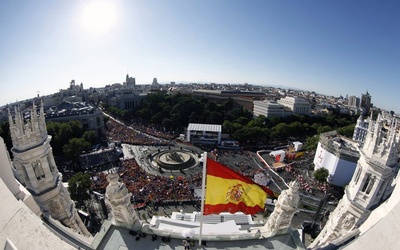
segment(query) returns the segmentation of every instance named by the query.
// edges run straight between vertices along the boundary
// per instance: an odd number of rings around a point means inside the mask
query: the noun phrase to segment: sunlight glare
[[[117,20],[117,16],[116,7],[113,1],[94,0],[96,1],[90,1],[86,3],[83,7],[82,15],[81,17],[82,25],[85,31],[96,34],[100,34],[105,33],[111,30],[115,25]]]

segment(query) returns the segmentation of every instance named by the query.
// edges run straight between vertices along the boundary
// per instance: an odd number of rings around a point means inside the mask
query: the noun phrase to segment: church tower
[[[333,244],[338,243],[344,240],[354,232],[368,217],[373,209],[380,205],[391,194],[392,188],[391,184],[396,176],[396,172],[398,168],[398,151],[400,143],[400,134],[397,128],[397,119],[385,120],[379,115],[376,122],[370,122],[364,144],[360,150],[360,155],[355,172],[349,184],[346,189],[343,197],[336,208],[331,214],[324,228],[318,236],[310,246],[313,249],[323,248],[329,244]]]
[[[70,198],[69,194],[62,182],[62,176],[58,171],[54,158],[50,144],[51,138],[47,133],[43,107],[43,102],[41,105],[39,115],[35,103],[29,112],[22,113],[16,105],[12,115],[9,109],[9,117],[10,131],[13,144],[12,152],[14,157],[13,164],[16,170],[18,180],[25,185],[27,189],[32,195],[34,199],[41,209],[44,215],[48,215],[80,233],[89,235],[75,208],[75,204]]]

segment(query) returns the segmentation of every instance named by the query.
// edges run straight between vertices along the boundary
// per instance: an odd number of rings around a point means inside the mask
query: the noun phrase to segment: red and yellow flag
[[[246,214],[255,214],[264,211],[264,207],[267,197],[275,198],[273,191],[265,187],[259,185],[250,179],[224,165],[217,162],[207,157],[207,176],[206,195],[204,209],[204,215],[213,214],[217,214],[221,212],[227,212],[234,213],[240,211]]]

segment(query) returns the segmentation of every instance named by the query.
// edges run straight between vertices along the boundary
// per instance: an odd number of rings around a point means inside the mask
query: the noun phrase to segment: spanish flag
[[[216,214],[223,212],[235,213],[240,211],[246,214],[255,214],[264,211],[264,207],[267,197],[275,198],[276,197],[272,190],[259,185],[250,179],[224,165],[217,162],[207,157],[207,167],[206,174],[207,176],[206,195],[203,215]]]

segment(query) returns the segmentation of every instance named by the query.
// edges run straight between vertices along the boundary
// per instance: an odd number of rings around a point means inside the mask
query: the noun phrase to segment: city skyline
[[[73,79],[86,87],[100,87],[117,82],[122,83],[126,74],[136,78],[136,84],[150,84],[155,76],[160,83],[171,82],[206,82],[276,86],[313,91],[322,94],[336,96],[354,95],[358,97],[367,91],[371,94],[374,105],[380,108],[400,112],[397,96],[400,62],[400,35],[399,22],[400,1],[374,1],[353,2],[345,1],[309,1],[305,2],[283,1],[154,1],[50,1],[18,2],[5,0],[0,3],[0,65],[2,101],[1,105],[34,97],[38,94],[47,95],[68,87],[68,83]]]

